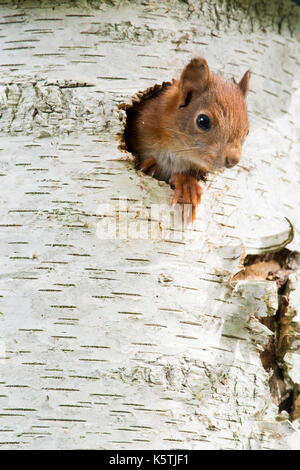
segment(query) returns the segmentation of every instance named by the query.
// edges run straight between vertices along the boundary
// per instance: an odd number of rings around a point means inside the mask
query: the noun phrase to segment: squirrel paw
[[[139,169],[148,175],[152,177],[153,177],[155,173],[157,168],[156,161],[154,158],[147,158],[140,164]]]
[[[174,190],[174,194],[172,200],[172,206],[178,203],[182,203],[182,219],[184,222],[184,204],[192,204],[192,222],[194,222],[196,215],[196,206],[200,203],[202,194],[202,189],[197,180],[193,177],[188,175],[182,174],[173,174],[169,181]]]

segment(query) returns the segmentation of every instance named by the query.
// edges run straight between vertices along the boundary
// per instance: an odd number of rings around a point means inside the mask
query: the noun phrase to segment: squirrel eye
[[[196,123],[199,128],[203,130],[209,130],[211,126],[210,118],[206,115],[205,114],[201,114],[197,116]]]

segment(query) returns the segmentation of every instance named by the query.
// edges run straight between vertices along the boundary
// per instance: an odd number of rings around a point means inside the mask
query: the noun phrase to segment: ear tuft
[[[238,84],[238,86],[242,92],[244,96],[246,96],[249,89],[249,82],[251,73],[249,69],[248,71],[246,71],[244,75]]]
[[[193,58],[190,62],[185,68],[182,73],[180,80],[180,101],[179,106],[183,107],[187,105],[187,97],[191,98],[191,94],[194,92],[201,93],[206,90],[209,86],[211,82],[210,70],[206,61],[204,58]]]

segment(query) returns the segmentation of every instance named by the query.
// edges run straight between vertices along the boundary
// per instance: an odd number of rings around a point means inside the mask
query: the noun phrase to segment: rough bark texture
[[[294,225],[294,238],[287,248],[300,251],[299,78],[299,7],[290,1],[237,1],[217,2],[189,0],[92,2],[0,1],[0,123],[1,229],[0,404],[0,444],[2,448],[193,449],[300,449],[299,352],[300,283],[296,263],[284,292],[278,293],[276,282],[262,277],[229,282],[241,267],[245,254],[258,254],[283,248],[292,231],[287,219]],[[251,89],[248,99],[251,129],[240,166],[209,178],[194,230],[171,230],[167,216],[149,214],[151,204],[169,204],[171,191],[167,185],[135,172],[129,156],[119,150],[118,134],[122,133],[126,113],[116,106],[129,103],[134,93],[175,77],[193,55],[204,55],[213,71],[239,79],[247,68],[252,67]],[[261,353],[275,343],[275,362],[291,392],[289,407],[278,410],[271,383],[275,365],[261,363]],[[126,218],[114,211],[119,197],[129,199],[130,231],[126,236]],[[151,222],[152,240],[134,239],[133,223],[141,229],[145,219]],[[122,224],[116,240],[104,235],[105,221],[112,227],[116,219]]]

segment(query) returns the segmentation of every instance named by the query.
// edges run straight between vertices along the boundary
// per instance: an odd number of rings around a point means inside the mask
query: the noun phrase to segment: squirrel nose
[[[236,165],[239,161],[239,156],[230,155],[225,158],[225,166],[228,168],[230,168]]]
[[[225,162],[225,166],[228,168],[230,168],[234,166],[237,162],[234,158],[230,157],[226,157]]]

